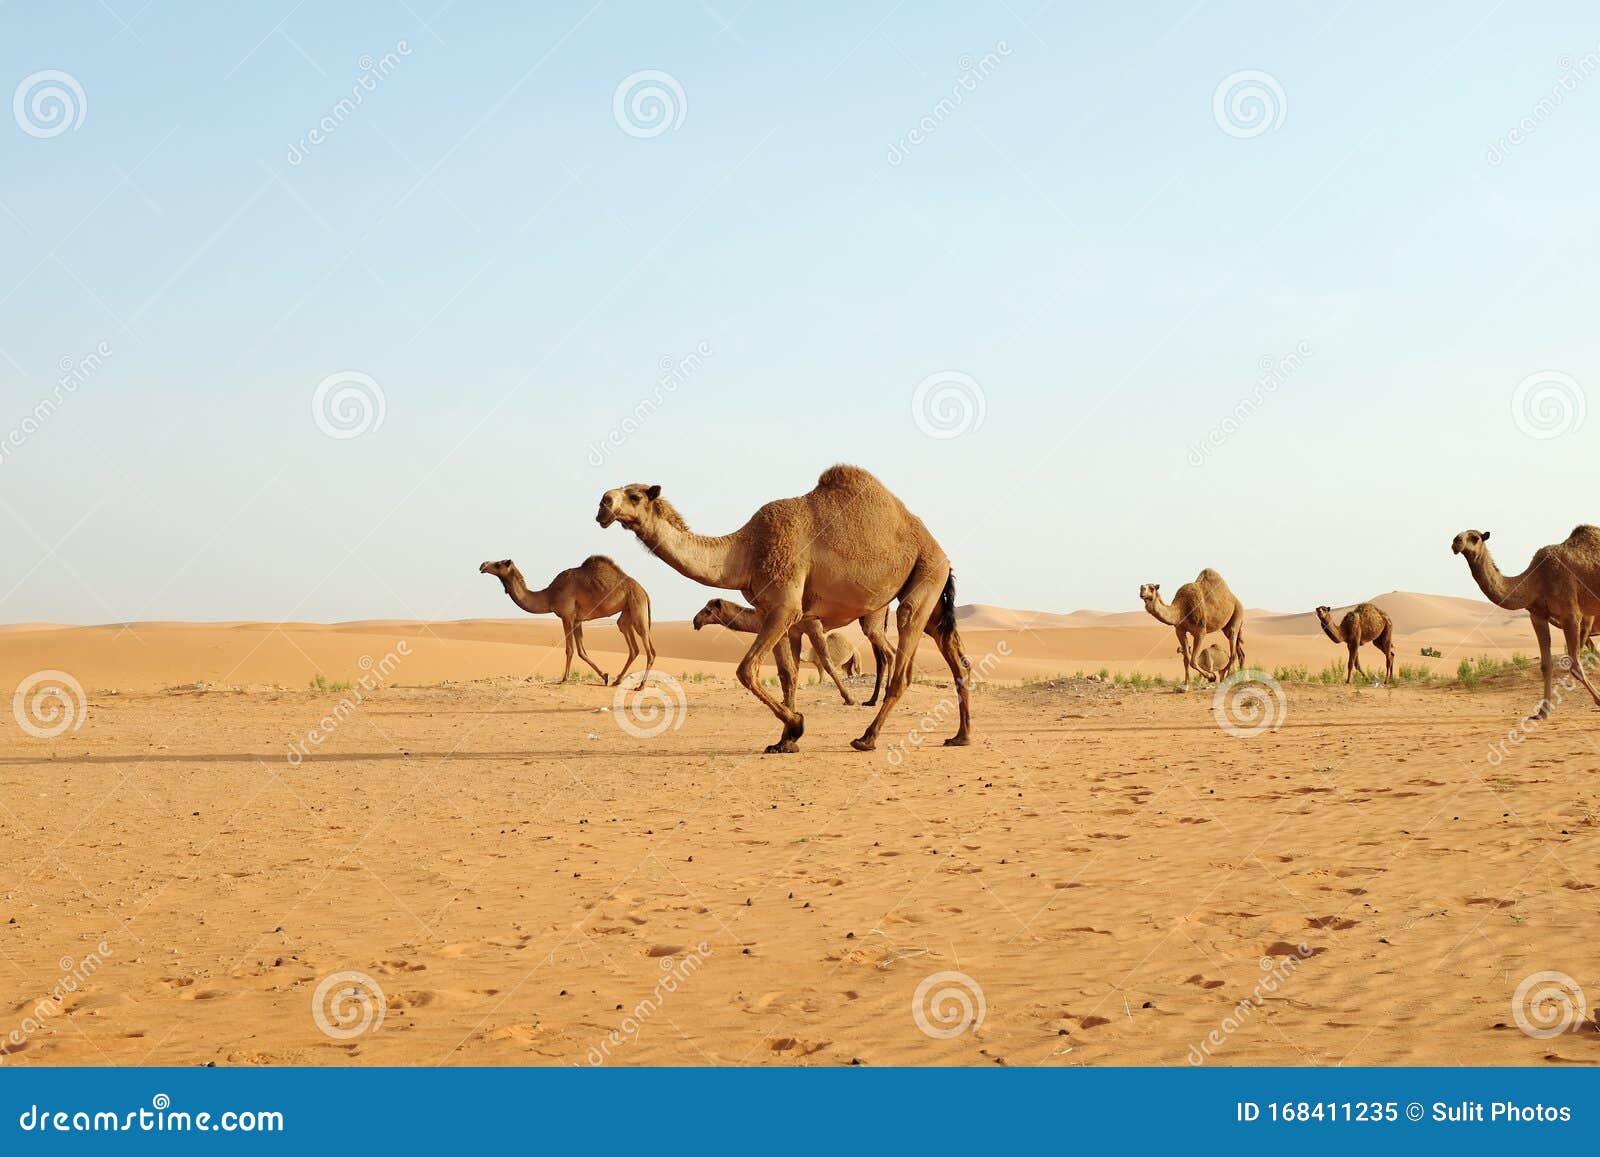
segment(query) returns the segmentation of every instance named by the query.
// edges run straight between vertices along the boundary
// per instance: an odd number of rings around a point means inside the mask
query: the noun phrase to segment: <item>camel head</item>
[[[1148,610],[1152,603],[1159,600],[1159,583],[1148,583],[1140,586],[1139,597]]]
[[[1332,611],[1331,607],[1324,605],[1315,608],[1315,612],[1321,623],[1325,626],[1331,621]]]
[[[509,559],[494,561],[486,561],[480,564],[480,573],[493,575],[498,578],[504,579],[510,576],[516,569],[513,561]]]
[[[661,496],[661,487],[657,485],[634,484],[606,491],[602,496],[597,514],[597,521],[601,527],[608,527],[614,522],[619,522],[627,529],[636,530],[642,522],[653,517],[655,501]]]
[[[706,624],[720,624],[725,621],[730,605],[726,599],[711,599],[696,615],[693,620],[693,626],[696,631],[701,630]]]
[[[1452,543],[1452,553],[1468,555],[1469,560],[1482,554],[1490,537],[1490,532],[1473,530],[1467,530],[1456,535]]]

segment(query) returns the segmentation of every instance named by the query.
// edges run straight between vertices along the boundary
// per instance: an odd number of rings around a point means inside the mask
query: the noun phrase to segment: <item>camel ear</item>
[[[652,485],[646,490],[646,495],[651,501],[658,499],[661,493],[661,485]]]
[[[1490,537],[1490,532],[1486,531],[1481,534],[1482,541],[1488,541]]]

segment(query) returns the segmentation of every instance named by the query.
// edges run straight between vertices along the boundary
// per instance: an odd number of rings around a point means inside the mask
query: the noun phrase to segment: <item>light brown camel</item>
[[[1227,671],[1229,650],[1220,644],[1211,644],[1199,652],[1194,658],[1195,667],[1208,682],[1216,683]],[[1176,653],[1183,654],[1181,646]]]
[[[1584,669],[1581,656],[1600,610],[1600,528],[1582,523],[1563,542],[1539,548],[1522,574],[1508,577],[1501,573],[1486,548],[1491,533],[1467,529],[1454,537],[1452,551],[1465,557],[1472,575],[1487,599],[1504,609],[1528,611],[1540,650],[1543,697],[1530,720],[1546,719],[1553,708],[1553,666],[1550,629],[1553,624],[1563,630],[1572,674],[1600,706],[1600,697]]]
[[[1385,682],[1393,682],[1394,665],[1393,622],[1385,612],[1372,603],[1360,603],[1338,620],[1334,621],[1332,608],[1324,605],[1315,609],[1323,631],[1333,642],[1346,644],[1348,651],[1346,683],[1351,683],[1355,672],[1365,675],[1359,661],[1359,646],[1372,642],[1386,657]]]
[[[955,680],[959,709],[959,728],[945,744],[958,746],[970,743],[970,664],[962,652],[955,617],[955,588],[949,560],[924,524],[868,471],[840,464],[823,471],[815,488],[803,496],[777,500],[760,507],[743,527],[725,536],[696,535],[655,485],[633,484],[605,492],[596,515],[602,528],[618,522],[671,567],[706,586],[740,591],[758,614],[761,626],[738,668],[739,681],[783,723],[783,732],[768,752],[794,752],[805,728],[802,714],[773,699],[759,683],[759,661],[798,624],[819,651],[825,649],[824,632],[860,620],[877,648],[888,646],[877,623],[877,614],[897,599],[897,642],[888,685],[876,715],[852,747],[871,751],[887,717],[909,686],[917,646],[925,629],[933,636]]]
[[[509,559],[482,563],[479,571],[499,578],[507,595],[523,610],[533,614],[554,613],[563,624],[566,658],[562,682],[570,677],[575,646],[578,656],[608,685],[608,676],[587,656],[582,635],[582,622],[618,616],[618,627],[628,647],[628,657],[616,679],[619,685],[641,648],[645,655],[645,667],[640,678],[648,675],[656,654],[651,635],[650,601],[643,587],[607,557],[597,555],[588,557],[579,567],[562,570],[544,590],[530,592],[518,567]]]
[[[813,647],[805,651],[800,650],[802,631],[797,627],[791,630],[787,640],[780,642],[774,649],[774,658],[778,663],[784,703],[790,708],[794,708],[794,682],[788,677],[797,666],[810,662],[815,666],[820,680],[832,679],[847,706],[855,703],[840,676],[853,676],[859,673],[859,661],[854,646],[840,634],[832,633],[826,634],[827,650],[822,655]],[[759,630],[760,618],[754,610],[725,599],[711,599],[693,618],[693,627],[697,631],[710,624],[717,624],[739,632],[754,634]],[[785,664],[778,651],[788,649],[795,666]]]
[[[1194,657],[1206,632],[1221,631],[1229,642],[1229,660],[1221,675],[1244,666],[1245,654],[1243,640],[1244,613],[1242,605],[1216,570],[1202,569],[1194,581],[1181,586],[1170,604],[1161,601],[1158,583],[1142,584],[1139,594],[1146,610],[1159,621],[1174,627],[1184,668],[1185,684],[1190,682]]]

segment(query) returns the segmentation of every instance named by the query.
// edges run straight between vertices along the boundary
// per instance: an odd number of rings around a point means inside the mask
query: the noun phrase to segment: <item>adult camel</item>
[[[618,522],[674,570],[707,586],[740,591],[759,616],[759,630],[737,669],[739,681],[781,721],[784,730],[767,752],[794,752],[804,731],[804,715],[773,698],[759,683],[759,662],[798,624],[818,651],[826,650],[825,632],[856,620],[870,620],[897,599],[897,646],[884,699],[865,732],[851,743],[859,751],[873,750],[884,722],[909,685],[917,646],[926,628],[933,636],[955,679],[960,727],[945,745],[960,746],[970,743],[970,664],[962,652],[955,617],[955,588],[949,560],[921,520],[867,470],[839,464],[822,472],[814,489],[802,496],[772,501],[759,508],[745,525],[727,536],[704,536],[691,530],[657,485],[633,484],[605,491],[596,516],[602,528]]]

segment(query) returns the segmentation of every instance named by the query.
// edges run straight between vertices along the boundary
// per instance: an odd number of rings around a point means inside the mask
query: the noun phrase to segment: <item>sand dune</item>
[[[12,683],[41,668],[68,670],[88,689],[159,689],[196,683],[301,688],[317,675],[336,682],[353,679],[405,644],[391,680],[408,686],[514,675],[539,678],[558,677],[564,662],[560,623],[551,616],[443,621],[372,620],[332,624],[239,622],[215,623],[144,622],[87,627],[31,624],[0,631],[0,681]],[[1172,675],[1180,673],[1173,632],[1141,611],[1056,614],[974,605],[958,609],[966,650],[975,661],[990,655],[990,678],[1003,683],[1100,669]],[[1447,673],[1467,655],[1532,653],[1535,645],[1525,617],[1476,600],[1393,591],[1372,599],[1396,620],[1399,659]],[[1247,655],[1252,666],[1302,665],[1317,669],[1342,657],[1339,648],[1323,637],[1314,615],[1248,611],[1246,625]],[[675,675],[731,676],[750,638],[718,626],[696,632],[688,622],[670,621],[654,625],[659,667]],[[619,671],[627,649],[611,623],[591,623],[584,628],[589,653],[609,675]],[[945,670],[932,646],[919,648],[918,669],[937,676]],[[854,625],[844,630],[870,671],[870,650]],[[1443,652],[1436,660],[1421,657],[1423,646]]]

